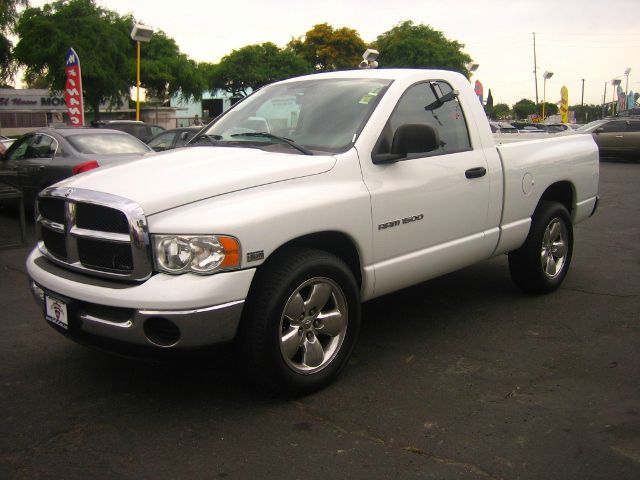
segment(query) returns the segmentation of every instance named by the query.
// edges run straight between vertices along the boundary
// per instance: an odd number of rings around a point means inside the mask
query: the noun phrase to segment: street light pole
[[[628,96],[628,80],[631,69],[629,66],[627,69],[625,69],[624,73],[626,77],[625,96],[625,97]]]
[[[533,42],[534,64],[534,72],[535,90],[536,106],[538,103],[538,94],[537,73],[537,66],[536,49],[536,45],[535,32],[533,32]]]
[[[584,106],[584,88],[585,78],[581,79],[582,83],[581,104],[581,106]]]
[[[617,92],[617,87],[621,84],[621,80],[617,78],[611,79],[611,83],[613,87],[613,92],[612,109],[612,113],[614,116],[616,112],[616,108],[617,100],[616,102]]]
[[[136,121],[139,121],[140,117],[140,74],[141,52],[141,45],[140,41],[137,41],[137,53],[136,76]]]
[[[542,121],[544,121],[546,117],[545,118],[546,96],[546,81],[552,77],[553,76],[553,72],[545,71],[543,74],[543,95],[542,116]]]
[[[150,40],[153,33],[153,28],[140,24],[135,24],[131,32],[131,38],[137,42],[137,53],[136,76],[136,121],[140,121],[140,74],[141,52],[141,42],[148,43]]]
[[[603,105],[602,103],[602,115],[603,119],[605,116],[606,110],[605,112],[606,104],[606,95],[607,83],[609,82],[604,82]]]

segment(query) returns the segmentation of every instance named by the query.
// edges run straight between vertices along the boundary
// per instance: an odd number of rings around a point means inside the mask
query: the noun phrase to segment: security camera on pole
[[[363,60],[359,65],[359,68],[364,69],[370,69],[377,68],[378,64],[376,60],[379,55],[379,51],[372,49],[367,49],[362,56]]]
[[[135,24],[131,32],[131,38],[137,42],[137,60],[136,71],[137,75],[136,84],[136,120],[139,121],[140,119],[140,66],[141,50],[140,43],[143,42],[148,43],[150,40],[153,33],[153,28],[139,23]]]

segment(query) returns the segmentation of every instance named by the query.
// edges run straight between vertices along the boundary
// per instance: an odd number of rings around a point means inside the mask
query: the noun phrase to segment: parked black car
[[[162,151],[180,147],[183,146],[201,130],[205,127],[201,126],[190,126],[188,127],[183,127],[164,131],[154,136],[146,142],[154,151]]]
[[[164,130],[164,128],[157,125],[148,124],[140,121],[126,120],[113,120],[109,121],[105,121],[93,122],[92,125],[97,128],[106,128],[118,130],[125,132],[139,139],[144,142],[146,142],[151,138]]]
[[[31,207],[38,192],[44,188],[72,175],[110,164],[138,158],[153,151],[150,147],[128,134],[117,130],[81,128],[46,128],[21,136],[0,158],[0,181],[14,185],[22,190],[27,207]]]

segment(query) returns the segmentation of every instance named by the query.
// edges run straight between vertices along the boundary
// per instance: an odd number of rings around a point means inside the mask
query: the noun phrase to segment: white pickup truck
[[[557,289],[567,273],[572,255],[573,225],[591,216],[597,207],[599,168],[597,148],[589,134],[496,146],[481,106],[465,77],[453,72],[433,70],[388,69],[338,72],[291,79],[262,88],[204,128],[188,147],[112,167],[103,167],[65,180],[39,193],[36,225],[39,242],[26,261],[33,292],[51,326],[79,342],[110,348],[185,350],[236,340],[239,360],[260,385],[294,393],[307,393],[327,385],[344,367],[353,348],[361,321],[360,303],[501,254],[508,254],[513,281],[525,291],[543,293]]]

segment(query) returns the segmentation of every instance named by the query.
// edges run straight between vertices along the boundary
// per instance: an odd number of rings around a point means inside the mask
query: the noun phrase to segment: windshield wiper
[[[290,146],[296,149],[306,155],[314,155],[313,152],[302,146],[297,143],[291,139],[284,137],[265,132],[247,132],[245,133],[239,133],[231,135],[231,137],[247,136],[250,137],[258,137],[272,139],[277,140]]]

